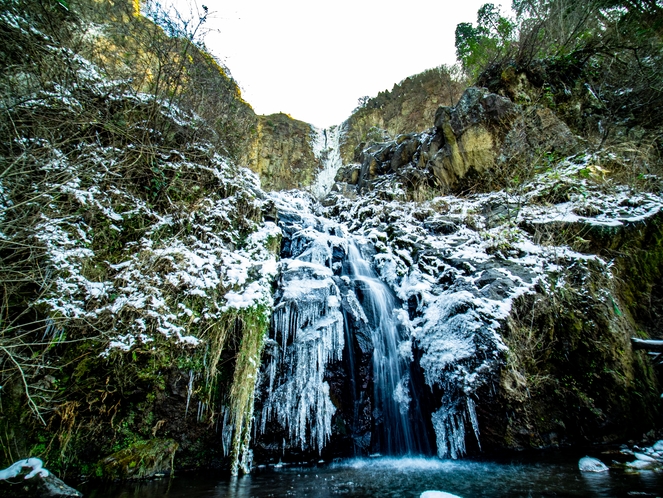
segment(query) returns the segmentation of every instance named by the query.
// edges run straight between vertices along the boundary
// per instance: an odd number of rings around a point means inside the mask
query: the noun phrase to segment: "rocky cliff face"
[[[366,101],[349,117],[346,124],[347,130],[341,149],[341,153],[344,164],[357,163],[356,153],[360,152],[362,147],[372,142],[379,142],[388,139],[394,139],[397,135],[423,131],[429,128],[433,122],[435,114],[440,106],[450,106],[456,103],[465,87],[464,83],[455,79],[446,67],[438,67],[412,76],[395,85],[391,91],[380,92],[377,96]]]
[[[407,303],[411,321],[423,320],[424,330],[413,333],[422,369],[432,344],[425,331],[429,302],[456,290],[474,294],[472,310],[483,309],[476,304],[481,297],[507,306],[496,330],[505,349],[501,365],[487,368],[500,377],[479,386],[464,388],[478,404],[476,410],[484,446],[516,448],[543,447],[587,440],[614,440],[639,412],[650,418],[639,430],[644,431],[657,417],[657,378],[645,355],[632,349],[628,339],[650,329],[657,320],[642,300],[658,310],[661,297],[658,283],[661,273],[661,178],[649,175],[658,158],[646,151],[593,153],[582,148],[584,141],[548,108],[532,103],[519,105],[486,89],[469,88],[454,107],[439,107],[432,131],[400,135],[396,140],[369,145],[360,153],[361,164],[340,170],[334,194],[324,201],[329,213],[347,221],[351,230],[377,235],[375,242],[387,255],[379,255],[381,275]],[[469,330],[482,330],[488,323],[454,332],[453,312],[444,312],[441,320],[450,320],[439,337],[453,342]],[[527,263],[542,256],[543,272],[535,277]],[[419,284],[421,274],[431,274],[430,285]],[[630,275],[642,275],[637,292]],[[407,205],[406,201],[427,198],[433,201]],[[475,336],[472,344],[486,346],[486,341]],[[425,288],[433,297],[417,294],[417,288]],[[435,197],[448,191],[462,196]],[[469,247],[473,239],[488,244]],[[568,413],[568,406],[577,407],[577,413]],[[455,208],[465,219],[454,217]],[[454,267],[458,273],[444,277]]]
[[[320,162],[314,153],[313,146],[315,131],[309,124],[296,120],[285,114],[281,113],[267,116],[257,116],[255,128],[251,132],[251,137],[241,160],[242,165],[246,166],[259,175],[262,186],[265,190],[286,190],[309,187],[313,182],[320,167]]]
[[[360,153],[361,164],[348,166],[339,172],[338,180],[364,188],[380,175],[395,174],[406,182],[412,191],[428,187],[454,191],[499,188],[504,186],[515,169],[527,173],[546,155],[567,155],[574,151],[578,141],[566,125],[547,108],[540,106],[520,107],[507,98],[473,86],[465,91],[457,104],[452,107],[439,107],[435,115],[434,128],[427,132],[402,135],[393,141],[373,144]]]
[[[388,411],[380,401],[378,385],[385,378],[373,369],[385,352],[372,330],[385,337],[389,328],[377,318],[374,306],[378,290],[353,270],[353,245],[360,245],[365,258],[395,295],[392,319],[397,328],[398,360],[406,363],[392,392],[418,435],[424,434],[429,447],[415,442],[412,446],[450,459],[480,450],[537,448],[639,437],[653,426],[657,417],[658,382],[646,355],[631,348],[630,339],[652,323],[641,314],[640,299],[658,303],[661,296],[656,287],[660,275],[662,197],[659,183],[654,192],[643,192],[625,185],[609,185],[588,171],[609,158],[599,155],[574,155],[524,181],[517,191],[495,190],[479,194],[438,196],[422,203],[409,200],[407,186],[395,172],[378,176],[361,196],[332,193],[321,207],[309,196],[276,197],[279,224],[284,234],[278,301],[263,366],[259,432],[254,449],[261,460],[326,458],[391,451],[402,442],[394,435],[391,448],[379,435]],[[630,274],[642,275],[639,298],[633,299]],[[398,436],[406,437],[408,430],[398,429]]]
[[[349,117],[339,130],[328,130],[329,135],[340,133],[340,160],[345,165],[358,162],[363,147],[369,144],[395,138],[399,134],[422,131],[430,127],[439,106],[443,104],[451,105],[457,101],[464,87],[462,83],[453,79],[445,68],[436,68],[408,78],[395,86],[391,91],[381,92],[378,96],[368,100]],[[256,116],[247,146],[240,158],[241,164],[249,168],[260,176],[263,187],[267,190],[284,190],[311,187],[325,160],[315,151],[316,133],[310,125],[293,119],[284,113],[268,116]]]
[[[242,99],[239,87],[230,75],[229,70],[200,48],[195,39],[188,43],[184,38],[192,34],[175,22],[159,26],[140,15],[140,5],[133,1],[100,4],[86,0],[74,1],[73,8],[81,17],[80,24],[86,35],[86,42],[80,46],[82,53],[96,64],[109,79],[130,81],[136,91],[160,94],[171,104],[190,108],[209,123],[217,133],[217,144],[244,166],[258,174],[266,190],[285,190],[310,186],[319,167],[319,160],[315,157],[312,144],[314,132],[310,125],[294,119],[285,114],[257,116],[250,105]],[[164,31],[173,31],[180,39],[168,37]],[[183,55],[189,62],[182,62]]]

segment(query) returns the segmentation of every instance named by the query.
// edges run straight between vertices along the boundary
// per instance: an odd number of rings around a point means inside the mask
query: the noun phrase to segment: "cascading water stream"
[[[409,369],[411,358],[411,345],[403,335],[396,315],[397,303],[390,289],[379,279],[368,261],[362,255],[358,247],[352,241],[348,246],[348,251],[344,273],[351,281],[369,327],[372,344],[373,412],[374,428],[371,445],[374,450],[391,455],[428,453],[429,449],[422,417],[417,403],[411,403],[413,394]]]
[[[436,453],[443,458],[460,458],[466,453],[465,434],[473,432],[478,444],[479,430],[475,407],[477,378],[488,373],[499,357],[499,345],[490,329],[486,329],[470,292],[426,294],[415,310],[405,308],[388,285],[380,279],[367,255],[372,251],[369,239],[351,235],[345,226],[312,213],[313,199],[305,194],[273,193],[273,198],[284,237],[270,336],[266,341],[258,407],[258,446],[266,455],[305,454],[328,452],[329,456],[363,456],[374,453],[389,455],[426,454]]]

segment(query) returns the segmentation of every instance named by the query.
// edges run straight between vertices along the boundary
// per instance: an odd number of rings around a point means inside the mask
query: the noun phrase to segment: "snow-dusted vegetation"
[[[30,0],[31,11],[12,1],[0,15],[1,64],[0,140],[0,440],[8,462],[34,455],[45,459],[50,470],[108,478],[127,478],[132,464],[140,477],[175,468],[213,466],[250,473],[254,457],[262,463],[350,456],[422,454],[454,459],[483,450],[537,448],[582,442],[611,441],[653,426],[657,376],[645,353],[632,350],[630,337],[656,335],[662,309],[663,190],[657,122],[624,118],[612,128],[602,128],[615,103],[595,104],[601,93],[587,88],[578,118],[572,105],[515,63],[497,76],[484,73],[487,88],[469,87],[455,106],[439,108],[429,130],[397,136],[377,127],[385,98],[370,100],[345,124],[307,135],[309,126],[283,115],[258,120],[225,70],[202,50],[193,33],[161,17],[159,26],[142,17],[132,2],[100,5],[75,2],[83,16],[60,1],[47,5]],[[259,175],[239,166],[244,159],[274,185],[300,184],[300,191],[264,192]],[[280,183],[284,157],[298,158],[296,175]],[[425,73],[402,87],[425,88]],[[301,157],[313,156],[316,172]],[[644,456],[660,458],[653,445]],[[418,120],[414,110],[401,124]],[[298,137],[283,148],[290,132]]]
[[[185,418],[188,414],[191,395],[196,394],[197,422],[218,423],[223,409],[233,442],[225,449],[238,461],[242,443],[250,432],[254,385],[265,331],[269,321],[281,230],[273,223],[264,223],[261,210],[264,201],[258,178],[219,152],[217,135],[195,114],[149,94],[137,92],[125,81],[109,81],[94,64],[63,47],[35,27],[34,20],[15,11],[4,11],[1,20],[16,38],[39,48],[41,60],[65,82],[40,82],[36,74],[5,75],[4,85],[13,85],[13,92],[4,94],[2,108],[8,119],[2,129],[5,142],[4,157],[8,165],[2,175],[2,221],[1,234],[4,326],[1,342],[5,375],[19,376],[32,415],[44,425],[55,424],[68,440],[86,440],[85,430],[72,435],[74,421],[89,424],[110,412],[124,420],[124,434],[115,434],[126,444],[155,434],[164,421],[153,420],[153,393],[145,398],[154,383],[163,385],[173,361],[188,373]],[[136,409],[134,403],[148,410],[144,435],[126,419]],[[118,393],[145,389],[144,395],[127,404]],[[89,392],[89,404],[84,408],[74,396],[76,391]],[[127,377],[118,374],[127,360],[137,372]],[[216,378],[221,370],[231,378],[219,386]]]

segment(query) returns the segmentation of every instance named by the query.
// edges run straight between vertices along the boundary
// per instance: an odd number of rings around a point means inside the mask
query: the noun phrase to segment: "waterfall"
[[[392,292],[378,277],[345,227],[310,213],[308,200],[282,193],[273,194],[279,213],[281,227],[285,236],[270,336],[265,343],[265,356],[261,376],[258,428],[262,435],[269,433],[271,447],[321,452],[332,436],[334,416],[349,428],[348,440],[359,434],[367,441],[355,446],[357,453],[379,452],[387,454],[430,453],[426,429],[411,378],[412,350],[410,340],[398,318],[402,308]],[[357,346],[357,332],[362,334],[362,347]]]
[[[373,385],[373,411],[374,427],[371,445],[374,451],[387,454],[404,454],[425,453],[429,451],[423,419],[416,398],[416,393],[411,387],[410,365],[412,361],[411,341],[405,335],[397,317],[399,307],[392,292],[377,276],[370,263],[361,253],[355,242],[348,244],[348,252],[344,273],[351,281],[357,301],[361,305],[362,317],[368,326],[373,348],[371,360]]]
[[[324,197],[329,191],[334,183],[334,179],[338,171],[342,166],[342,161],[340,153],[340,143],[344,133],[344,125],[330,127],[330,128],[322,130],[315,128],[312,142],[312,146],[315,157],[320,161],[321,168],[312,187],[312,193],[318,198]]]

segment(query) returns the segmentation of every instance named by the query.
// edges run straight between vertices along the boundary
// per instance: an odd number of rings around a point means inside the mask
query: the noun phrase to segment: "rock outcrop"
[[[309,124],[296,120],[285,114],[281,113],[267,116],[258,116],[255,128],[251,134],[251,140],[244,153],[240,163],[260,175],[262,188],[266,190],[286,190],[309,187],[313,182],[316,174],[320,167],[320,162],[315,156],[312,145],[314,129]]]
[[[567,126],[548,109],[540,106],[521,107],[505,97],[472,86],[466,91],[454,107],[439,107],[435,117],[434,128],[425,132],[401,135],[391,142],[374,144],[361,151],[361,166],[348,166],[340,172],[337,180],[364,187],[379,176],[392,173],[403,179],[410,189],[414,189],[423,184],[452,191],[484,189],[503,187],[509,178],[518,174],[517,169],[528,176],[537,163],[550,155],[562,157],[575,151],[578,142]]]
[[[409,77],[394,86],[391,91],[380,92],[377,96],[366,101],[346,120],[347,130],[341,149],[341,154],[344,164],[355,163],[362,148],[372,143],[392,139],[402,134],[424,131],[430,127],[439,106],[444,105],[451,106],[456,102],[465,88],[464,82],[455,79],[451,69],[441,66]]]

